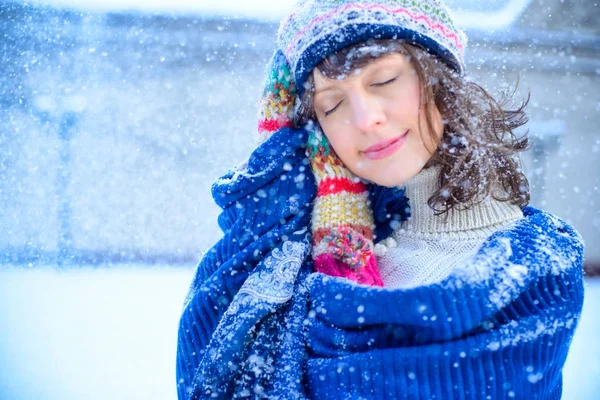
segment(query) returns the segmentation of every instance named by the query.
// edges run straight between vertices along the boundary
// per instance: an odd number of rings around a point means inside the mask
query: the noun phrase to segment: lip
[[[383,159],[388,157],[394,153],[403,145],[406,140],[408,131],[405,132],[405,133],[395,138],[383,140],[370,147],[363,152],[366,157],[372,160],[378,160]]]

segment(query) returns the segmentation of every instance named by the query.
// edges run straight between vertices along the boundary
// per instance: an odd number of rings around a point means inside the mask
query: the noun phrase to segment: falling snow
[[[248,174],[244,163],[256,143],[257,102],[263,90],[264,67],[275,46],[276,21],[286,12],[292,0],[246,1],[213,2],[116,0],[98,1],[69,0],[0,1],[0,65],[0,228],[0,399],[174,399],[177,324],[197,259],[222,235],[216,221],[219,211],[209,191],[217,176],[231,173],[217,184],[227,184],[242,178],[259,179],[266,171]],[[517,98],[522,99],[531,91],[530,120],[531,148],[523,155],[524,169],[529,178],[533,204],[561,216],[576,227],[587,242],[586,263],[600,265],[600,161],[600,55],[600,6],[594,2],[547,0],[487,1],[447,0],[471,38],[467,52],[468,79],[479,82],[492,93],[511,93],[518,76]],[[583,312],[564,372],[564,399],[593,399],[600,390],[600,349],[597,338],[600,322],[593,308],[600,300],[600,282],[589,278]],[[538,250],[549,258],[547,266],[510,263],[513,245],[507,238],[497,256],[506,272],[490,294],[489,303],[500,308],[519,292],[532,268],[548,267],[556,276],[572,262],[540,241]],[[533,326],[527,335],[515,337],[507,324],[486,347],[493,352],[576,324],[574,318],[563,321],[523,321]],[[472,282],[484,282],[494,275],[489,263],[473,263],[461,273]],[[246,362],[257,375],[269,372],[270,360],[251,355]],[[425,322],[447,320],[445,315],[434,315],[423,305],[415,305]],[[529,383],[536,385],[545,375],[532,367],[523,371]],[[374,249],[380,256],[398,245],[391,237]],[[356,323],[363,324],[370,305],[358,304]],[[302,206],[294,196],[286,200],[297,209]],[[451,153],[466,143],[451,141]],[[258,190],[257,200],[274,194]],[[469,359],[464,351],[454,366]],[[290,177],[301,184],[304,173]],[[407,379],[415,380],[415,372],[407,371]],[[256,385],[251,391],[259,395],[263,389]],[[553,221],[560,231],[562,221]]]

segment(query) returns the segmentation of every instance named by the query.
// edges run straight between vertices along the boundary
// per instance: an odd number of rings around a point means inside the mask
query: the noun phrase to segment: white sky
[[[287,14],[295,0],[30,0],[29,3],[46,4],[59,7],[66,7],[89,11],[103,12],[108,11],[124,11],[133,10],[147,12],[193,13],[197,14],[228,15],[244,17],[251,17],[269,20],[278,20]]]
[[[225,15],[239,17],[245,17],[277,21],[287,14],[295,0],[27,0],[28,3],[49,5],[96,12],[117,11],[130,11],[178,13],[212,15]],[[449,0],[448,4],[460,12],[454,12],[457,24],[462,27],[487,30],[504,28],[511,24],[515,19],[529,4],[532,0],[506,0],[500,7],[497,2],[491,2],[489,11],[482,13],[480,5],[474,8],[472,0]]]

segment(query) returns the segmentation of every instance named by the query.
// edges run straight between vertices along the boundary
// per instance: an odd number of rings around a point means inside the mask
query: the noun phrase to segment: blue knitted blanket
[[[177,357],[178,399],[231,399],[236,398],[301,399],[560,399],[562,390],[562,370],[581,310],[583,299],[583,242],[574,228],[548,213],[529,207],[524,210],[525,218],[510,228],[493,234],[474,257],[440,283],[405,290],[368,287],[312,272],[310,256],[310,211],[316,188],[304,152],[306,131],[283,128],[255,151],[246,165],[231,171],[213,185],[213,197],[223,211],[218,220],[225,236],[203,256],[191,285],[180,321]],[[406,200],[397,189],[375,188],[372,199],[379,241],[391,232],[390,219],[404,218]]]

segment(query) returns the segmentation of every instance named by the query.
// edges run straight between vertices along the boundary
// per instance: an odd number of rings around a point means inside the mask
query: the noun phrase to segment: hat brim
[[[371,23],[360,23],[344,26],[334,32],[321,38],[313,43],[303,52],[296,65],[294,73],[298,95],[302,96],[304,89],[304,84],[312,71],[318,64],[328,56],[348,46],[372,39],[394,39],[401,40],[420,47],[439,58],[451,68],[458,72],[462,72],[461,64],[452,52],[427,36],[413,30],[399,27],[395,25],[375,25]]]

